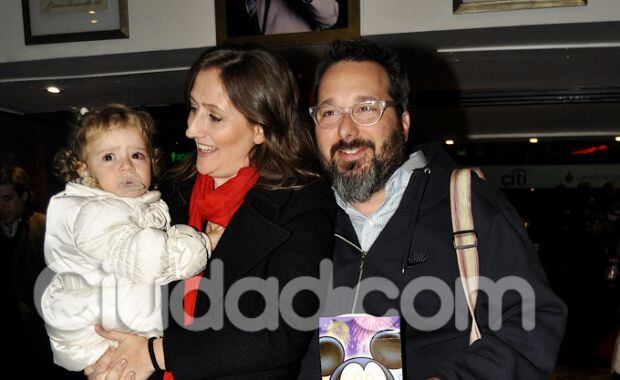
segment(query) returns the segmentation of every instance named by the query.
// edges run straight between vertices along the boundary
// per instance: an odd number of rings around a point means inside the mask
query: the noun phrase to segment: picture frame
[[[247,33],[237,31],[233,33],[234,28],[239,20],[234,17],[239,13],[234,13],[233,6],[240,1],[220,0],[215,0],[216,39],[218,45],[223,44],[256,43],[262,45],[276,46],[314,44],[325,43],[339,39],[343,40],[360,39],[360,0],[332,0],[339,5],[338,20],[334,26],[326,29],[313,30],[300,32],[280,32],[275,34]],[[278,6],[278,0],[256,0],[259,4],[263,1],[273,7]],[[313,2],[310,0],[298,0],[300,4]],[[266,10],[263,16],[268,18]]]
[[[22,5],[25,41],[25,45],[31,45],[112,39],[129,38],[128,13],[127,0],[93,0],[77,3],[71,0],[22,0]]]
[[[516,10],[539,8],[575,6],[586,6],[588,0],[453,0],[453,14],[459,14],[485,12]]]

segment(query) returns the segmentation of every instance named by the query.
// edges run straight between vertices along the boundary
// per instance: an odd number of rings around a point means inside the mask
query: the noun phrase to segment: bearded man
[[[318,147],[324,168],[331,178],[337,202],[340,207],[336,222],[334,257],[334,285],[358,290],[344,308],[349,312],[382,316],[397,312],[401,319],[401,349],[404,379],[539,379],[546,378],[553,369],[563,334],[566,316],[566,306],[549,288],[544,272],[516,211],[501,193],[476,176],[471,176],[473,215],[478,244],[480,277],[490,281],[482,281],[475,308],[476,318],[482,338],[469,345],[470,328],[459,328],[454,305],[464,305],[464,292],[459,286],[459,272],[451,221],[450,194],[450,176],[456,165],[437,143],[417,146],[408,158],[405,154],[405,144],[411,122],[408,106],[409,83],[405,69],[394,53],[372,42],[362,40],[333,43],[317,68],[315,84],[316,106],[311,107]],[[506,284],[505,279],[518,279],[523,289],[505,292],[498,297],[489,296],[482,284]],[[399,289],[398,296],[388,288],[359,290],[362,281],[371,278]],[[531,312],[530,322],[525,321],[525,315]]]

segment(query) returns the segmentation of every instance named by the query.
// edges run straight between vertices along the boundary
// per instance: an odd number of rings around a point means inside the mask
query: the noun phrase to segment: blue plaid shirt
[[[362,250],[367,252],[396,211],[401,201],[412,174],[413,170],[427,166],[428,161],[422,151],[418,151],[410,155],[409,159],[395,171],[388,180],[385,187],[386,193],[384,202],[373,215],[367,217],[352,206],[341,199],[337,192],[334,191],[337,204],[345,211],[349,217],[357,235]]]

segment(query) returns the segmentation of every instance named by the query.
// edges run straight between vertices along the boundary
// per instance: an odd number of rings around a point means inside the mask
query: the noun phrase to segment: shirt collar
[[[18,226],[22,219],[23,218],[19,218],[12,223],[8,225],[3,224],[5,223],[0,223],[3,233],[9,238],[13,238],[17,233]]]

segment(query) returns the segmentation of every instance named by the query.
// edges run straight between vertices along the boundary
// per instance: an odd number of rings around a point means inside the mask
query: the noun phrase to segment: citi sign
[[[506,174],[501,177],[501,182],[504,187],[527,187],[527,172],[525,169],[517,168]]]

